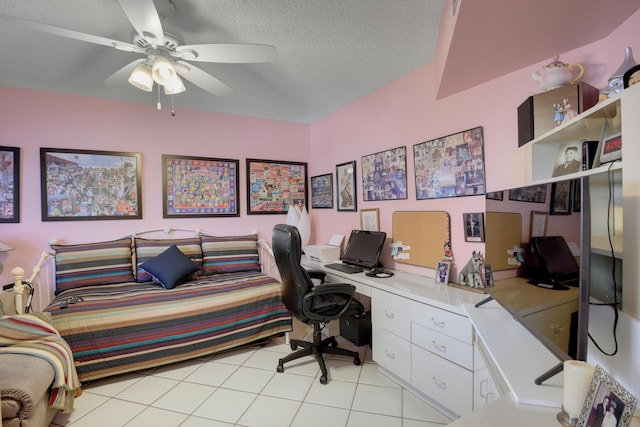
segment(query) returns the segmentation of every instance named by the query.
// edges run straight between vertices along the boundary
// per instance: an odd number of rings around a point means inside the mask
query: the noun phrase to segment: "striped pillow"
[[[223,273],[249,271],[261,271],[257,243],[257,235],[219,237],[207,236],[201,236],[203,255],[203,270],[205,275],[209,275],[219,273]]]
[[[128,282],[134,280],[132,261],[131,238],[125,238],[120,240],[72,245],[50,245],[55,254],[56,270],[56,295],[66,290],[86,286]]]
[[[194,238],[172,239],[153,239],[135,238],[136,272],[136,282],[148,282],[153,280],[152,275],[140,267],[144,262],[148,261],[157,256],[166,250],[172,245],[176,245],[180,251],[198,265],[202,267],[202,249],[199,236]]]

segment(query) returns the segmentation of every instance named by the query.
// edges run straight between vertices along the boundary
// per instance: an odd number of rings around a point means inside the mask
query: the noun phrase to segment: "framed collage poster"
[[[311,177],[311,204],[312,208],[333,208],[333,173]]]
[[[14,147],[4,147],[0,146],[0,223],[18,223],[20,220],[20,199],[19,201],[20,187],[19,183],[20,173],[20,148]]]
[[[239,160],[181,156],[173,155],[162,155],[163,175],[163,218],[196,217],[239,216]]]
[[[355,175],[355,161],[344,163],[336,166],[336,180],[338,195],[337,211],[357,211],[357,201]]]
[[[482,126],[418,144],[413,146],[415,166],[416,198],[418,200],[477,195],[485,195],[485,174],[484,163],[483,130]]]
[[[247,193],[248,197],[247,214],[286,214],[290,205],[297,205],[302,207],[307,205],[307,163],[251,159],[247,159]]]
[[[64,149],[41,148],[41,205],[43,221],[132,219],[142,219],[141,182],[141,153]]]
[[[406,146],[396,148],[362,157],[362,171],[363,197],[364,201],[384,200],[407,199]]]

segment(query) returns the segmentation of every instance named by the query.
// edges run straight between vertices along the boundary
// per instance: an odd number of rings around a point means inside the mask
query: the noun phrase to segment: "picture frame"
[[[163,201],[163,218],[210,217],[240,217],[239,194],[239,160],[162,154]]]
[[[413,145],[415,182],[416,186],[416,199],[420,200],[453,197],[481,195],[485,194],[485,176],[484,153],[483,128],[480,126],[440,138],[419,143]]]
[[[20,148],[0,146],[0,223],[20,223]]]
[[[299,162],[253,159],[246,159],[247,189],[247,214],[286,214],[290,205],[298,205],[302,208],[307,206],[307,163]]]
[[[503,201],[504,195],[504,191],[493,191],[495,192],[490,192],[486,193],[486,199],[499,201]]]
[[[484,227],[484,212],[477,212],[475,213],[463,213],[463,218],[465,233],[465,241],[468,242],[478,242],[476,243],[484,242],[485,238]]]
[[[336,188],[338,193],[337,210],[340,211],[357,211],[357,196],[355,176],[356,174],[356,160],[336,165]]]
[[[552,183],[551,191],[550,212],[549,210],[550,215],[570,215],[571,213],[572,189],[571,180],[566,180]]]
[[[450,262],[446,261],[438,261],[436,265],[436,271],[434,281],[439,284],[447,285],[449,281],[450,269]]]
[[[484,269],[485,288],[486,287],[490,287],[494,286],[495,282],[494,283],[493,271],[492,266],[489,264],[485,264]]]
[[[541,211],[531,211],[530,216],[530,229],[529,242],[535,237],[542,237],[546,236],[548,223],[548,213]]]
[[[141,153],[69,149],[40,148],[41,183],[41,209],[43,221],[117,220],[128,219],[142,219]],[[84,185],[75,185],[81,181]]]
[[[361,157],[362,171],[362,189],[364,201],[392,200],[407,199],[407,176],[406,153],[406,147],[403,146]]]
[[[640,83],[640,64],[639,64],[632,67],[623,74],[623,86],[625,89],[635,84]]]
[[[334,204],[333,189],[333,172],[328,174],[320,175],[311,177],[311,207],[317,209],[333,208]]]
[[[609,135],[603,138],[602,142],[599,147],[600,151],[600,164],[611,162],[622,159],[622,137],[621,133],[614,133],[616,134]]]
[[[379,210],[378,208],[374,208],[370,209],[360,209],[360,222],[362,230],[371,231],[380,231]]]
[[[616,417],[609,423],[618,427],[629,427],[637,404],[637,399],[616,381],[600,366],[596,366],[594,374],[588,389],[581,413],[576,424],[577,427],[590,427],[598,425],[605,425],[602,419]]]
[[[580,142],[561,144],[559,147],[553,172],[553,177],[556,177],[579,172],[582,170],[582,143]]]
[[[547,184],[541,184],[537,185],[522,187],[509,190],[509,200],[516,201],[538,203],[546,203]]]
[[[572,183],[572,212],[576,213],[581,211],[581,191],[582,187],[580,179],[574,179]]]

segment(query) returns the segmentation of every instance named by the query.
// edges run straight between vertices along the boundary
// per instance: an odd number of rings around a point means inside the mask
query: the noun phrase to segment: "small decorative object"
[[[0,223],[18,223],[20,219],[20,202],[19,198],[20,194],[19,188],[20,168],[20,148],[16,147],[0,147]]]
[[[480,251],[473,251],[472,256],[468,262],[458,275],[458,281],[460,285],[481,289],[486,287],[484,280],[482,269],[484,263],[484,259]]]
[[[470,242],[484,242],[484,213],[481,212],[477,213],[464,213],[463,217],[465,228],[465,241]]]
[[[624,76],[626,72],[632,68],[637,65],[633,57],[632,48],[627,46],[625,49],[625,57],[622,63],[616,71],[612,75],[608,80],[609,84],[606,88],[602,90],[602,93],[606,94],[610,97],[622,91],[625,87],[629,87],[624,85]]]
[[[363,201],[407,199],[406,151],[406,147],[399,147],[386,151],[364,156],[362,158],[362,167]]]
[[[336,180],[338,195],[337,211],[357,211],[357,202],[355,182],[355,161],[344,163],[336,166]]]
[[[560,424],[566,427],[574,427],[579,417],[594,373],[595,367],[582,361],[576,360],[568,360],[563,362],[563,399],[562,408],[556,417]]]
[[[600,163],[612,162],[613,161],[622,159],[622,140],[621,133],[615,133],[617,134],[610,135],[603,138],[603,143],[601,144]]]
[[[454,263],[454,258],[453,253],[451,249],[451,242],[449,241],[445,241],[444,244],[444,254],[442,259],[452,264]]]
[[[627,427],[630,425],[637,403],[637,399],[625,389],[606,372],[600,366],[596,366],[594,375],[589,386],[579,418],[576,424],[577,427],[586,427],[599,425],[606,426]]]
[[[623,76],[623,84],[625,89],[640,82],[640,65],[636,65],[625,72]]]
[[[450,263],[446,261],[439,261],[437,264],[436,269],[435,282],[439,284],[447,285],[449,280],[450,268]]]
[[[379,231],[380,227],[379,218],[379,208],[374,208],[372,209],[361,209],[360,212],[361,229],[368,231]]]
[[[581,142],[562,144],[559,148],[556,160],[556,167],[555,165],[552,177],[555,177],[580,172],[582,169]]]
[[[485,278],[485,283],[486,287],[490,287],[494,285],[493,273],[492,266],[488,264],[486,264],[484,268]]]
[[[576,83],[581,79],[584,74],[584,68],[580,63],[568,64],[560,61],[559,56],[556,56],[551,63],[543,67],[542,71],[534,71],[532,74],[533,79],[538,82],[540,89],[544,91],[554,89]],[[573,70],[577,70],[577,76],[575,71]]]
[[[571,214],[571,180],[557,182],[552,184],[550,208],[550,215],[567,215]]]
[[[173,155],[162,155],[163,173],[163,218],[198,217],[227,217],[240,216],[239,205],[239,160],[181,156]]]
[[[290,205],[307,206],[307,163],[251,159],[247,159],[247,193],[248,201],[247,206],[248,214],[286,214]]]
[[[333,208],[333,173],[311,177],[311,207],[315,209],[318,208]]]
[[[472,196],[485,194],[485,175],[484,164],[483,127],[477,127],[468,130],[436,139],[423,142],[413,146],[416,190],[416,199],[421,200],[465,196]]]
[[[41,199],[42,221],[108,220],[113,219],[142,219],[141,163],[141,153],[134,153],[65,149],[40,148],[41,180]],[[94,185],[76,185],[80,183],[94,183]]]

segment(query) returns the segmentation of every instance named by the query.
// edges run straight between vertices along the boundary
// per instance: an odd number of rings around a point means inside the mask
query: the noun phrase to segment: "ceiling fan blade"
[[[118,84],[127,81],[133,70],[139,65],[140,65],[146,61],[146,58],[140,58],[126,65],[115,72],[111,75],[105,80],[105,84],[109,85],[110,84]]]
[[[76,31],[28,20],[7,15],[0,14],[0,19],[9,22],[16,24],[35,30],[59,36],[110,47],[125,51],[144,53],[144,50],[132,44]]]
[[[152,0],[119,0],[120,5],[138,34],[150,43],[153,47],[164,46],[164,34],[158,13]]]
[[[176,49],[177,54],[184,59],[202,62],[229,63],[257,63],[274,61],[277,56],[275,47],[270,45],[254,44],[196,44],[179,46]]]
[[[177,73],[183,78],[204,90],[214,95],[221,96],[225,96],[233,93],[233,89],[218,79],[203,70],[183,61],[176,61],[180,66],[176,67]]]

